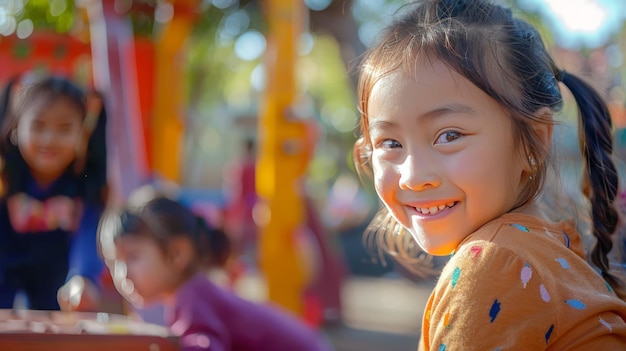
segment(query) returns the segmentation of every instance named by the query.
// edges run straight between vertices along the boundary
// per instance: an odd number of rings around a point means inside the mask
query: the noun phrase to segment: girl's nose
[[[399,169],[400,176],[399,181],[399,185],[401,189],[417,191],[425,190],[431,188],[435,188],[440,186],[441,180],[436,169],[435,163],[425,157],[418,157],[414,155],[408,155],[400,166]]]
[[[43,132],[42,132],[39,139],[40,144],[44,146],[49,146],[53,143],[55,136],[52,130],[47,130]]]

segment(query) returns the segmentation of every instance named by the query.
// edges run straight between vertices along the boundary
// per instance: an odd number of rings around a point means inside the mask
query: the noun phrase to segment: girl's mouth
[[[40,149],[39,151],[39,155],[42,157],[47,159],[52,158],[56,158],[58,154],[59,153],[55,151],[57,150],[47,149]]]
[[[417,213],[424,215],[434,215],[440,212],[448,209],[451,208],[457,204],[457,202],[451,202],[449,203],[440,205],[427,208],[414,207]]]

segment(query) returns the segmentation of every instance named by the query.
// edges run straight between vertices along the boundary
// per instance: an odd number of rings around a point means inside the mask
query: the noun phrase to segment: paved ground
[[[413,351],[417,350],[417,345],[419,337],[416,335],[394,334],[378,332],[369,330],[355,329],[345,327],[338,329],[330,330],[327,334],[336,351]]]
[[[413,283],[403,278],[374,278],[352,277],[345,283],[342,293],[344,313],[344,325],[327,327],[326,332],[336,351],[416,351],[421,327],[421,320],[425,304],[434,284],[434,280],[417,283]]]

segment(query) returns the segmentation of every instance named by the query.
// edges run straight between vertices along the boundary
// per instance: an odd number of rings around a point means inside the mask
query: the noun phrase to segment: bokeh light
[[[551,29],[558,44],[562,47],[572,49],[577,49],[581,47],[595,48],[604,45],[614,33],[618,31],[626,17],[626,2],[619,0],[518,0],[519,5],[522,9],[533,12],[537,12],[541,14]]]
[[[34,27],[32,20],[28,19],[24,19],[17,25],[16,32],[17,37],[21,39],[25,39],[27,38],[33,33]]]
[[[331,4],[332,0],[304,0],[305,5],[310,9],[316,11],[321,11],[325,9]]]
[[[236,39],[234,49],[236,56],[243,60],[248,61],[256,60],[264,53],[266,46],[266,41],[264,36],[259,31],[252,30],[243,34]]]

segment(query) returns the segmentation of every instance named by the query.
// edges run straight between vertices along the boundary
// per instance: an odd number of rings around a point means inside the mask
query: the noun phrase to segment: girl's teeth
[[[454,202],[449,203],[444,205],[435,206],[428,208],[417,208],[417,210],[423,214],[435,214],[440,211],[450,207],[454,206]]]

